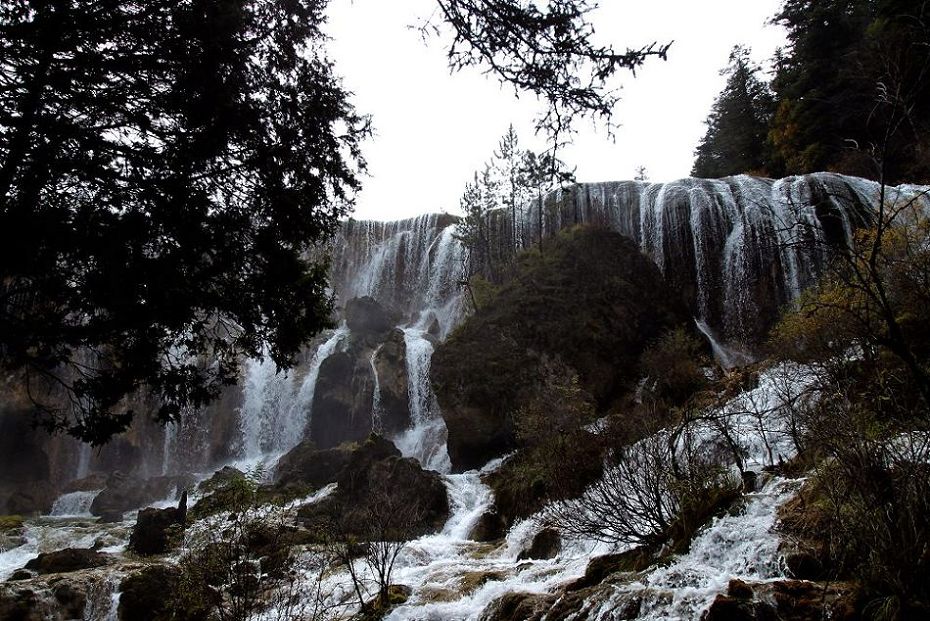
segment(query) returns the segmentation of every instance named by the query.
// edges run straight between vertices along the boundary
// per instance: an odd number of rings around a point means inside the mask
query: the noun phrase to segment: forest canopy
[[[788,45],[773,58],[774,74],[769,84],[762,83],[758,69],[752,66],[743,50],[734,53],[726,70],[729,80],[716,101],[707,122],[707,133],[697,149],[694,176],[717,176],[753,172],[775,177],[827,170],[895,183],[930,181],[930,4],[924,0],[787,0],[772,21],[787,29]],[[744,142],[745,135],[761,135],[751,145]]]

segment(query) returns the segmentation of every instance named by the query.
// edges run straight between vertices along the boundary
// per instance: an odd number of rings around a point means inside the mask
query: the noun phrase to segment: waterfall
[[[406,317],[418,319],[420,327],[428,330],[433,319],[438,322],[441,337],[445,336],[462,316],[463,307],[459,283],[465,248],[454,237],[456,218],[439,214],[429,214],[410,219],[392,222],[348,221],[331,244],[333,289],[342,303],[354,297],[370,296],[402,312]]]
[[[88,491],[78,491],[64,494],[55,500],[50,510],[49,515],[53,517],[92,517],[90,511],[90,507],[94,499],[102,490],[97,490]]]
[[[373,350],[369,362],[373,377],[374,385],[372,399],[372,430],[377,433],[381,433],[383,429],[382,419],[383,417],[383,409],[381,403],[381,391],[379,377],[376,364],[376,359],[382,348],[383,344]]]
[[[433,351],[433,345],[425,336],[422,330],[415,328],[404,328],[404,337],[406,348],[406,363],[411,427],[394,439],[395,444],[404,456],[417,458],[425,468],[448,473],[452,466],[446,448],[447,429],[439,411],[438,404],[429,379],[430,362]]]
[[[301,380],[297,381],[298,373],[279,373],[275,364],[270,358],[246,361],[243,391],[243,404],[239,413],[242,444],[240,455],[245,461],[256,462],[265,457],[277,456],[287,451],[302,440],[307,426],[320,366],[335,350],[348,333],[348,329],[343,326],[331,334],[318,348],[313,355]]]

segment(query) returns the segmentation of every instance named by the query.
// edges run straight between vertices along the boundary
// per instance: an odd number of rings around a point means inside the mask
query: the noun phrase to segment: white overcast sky
[[[433,12],[434,0],[332,0],[329,12],[330,53],[359,111],[372,114],[375,136],[363,145],[369,171],[354,214],[355,218],[389,220],[438,211],[456,212],[464,184],[492,153],[510,123],[515,125],[525,146],[540,148],[544,145],[533,137],[532,120],[541,107],[530,95],[515,100],[513,90],[471,69],[450,75],[440,39],[425,43],[414,28]],[[705,129],[703,123],[725,80],[719,73],[735,44],[749,45],[757,61],[767,60],[784,41],[783,31],[767,24],[783,0],[600,0],[601,8],[592,16],[599,41],[623,49],[657,41],[674,41],[666,62],[652,59],[635,76],[623,75],[621,101],[615,110],[615,121],[621,125],[612,143],[603,128],[584,121],[573,144],[561,157],[576,168],[580,182],[631,179],[639,165],[645,166],[652,181],[666,181],[688,176],[693,160],[693,152]]]

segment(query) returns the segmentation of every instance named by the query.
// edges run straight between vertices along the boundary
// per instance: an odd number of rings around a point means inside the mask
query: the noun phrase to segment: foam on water
[[[52,517],[67,517],[71,518],[78,517],[92,517],[90,510],[91,505],[96,497],[102,490],[78,491],[64,494],[55,500],[48,514]]]

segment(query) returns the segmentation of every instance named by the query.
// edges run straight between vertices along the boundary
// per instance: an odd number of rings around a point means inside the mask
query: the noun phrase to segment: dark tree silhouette
[[[127,427],[134,416],[133,395],[147,390],[160,405],[154,416],[164,422],[213,399],[237,377],[241,358],[268,355],[283,369],[293,364],[300,347],[328,323],[332,307],[326,292],[326,265],[317,249],[348,212],[363,167],[358,144],[368,131],[367,120],[356,113],[323,51],[326,0],[50,0],[46,2],[17,1],[0,4],[0,367],[21,376],[45,426],[99,444]],[[620,69],[637,69],[648,56],[664,56],[667,46],[650,46],[621,53],[591,43],[590,3],[584,0],[553,0],[543,9],[514,0],[438,0],[438,20],[452,28],[448,57],[451,68],[479,67],[548,103],[548,111],[538,126],[559,137],[580,114],[609,118],[616,96],[607,83]]]
[[[696,151],[696,158],[692,173],[696,177],[711,178],[762,170],[765,164],[767,145],[766,137],[773,106],[771,94],[763,81],[758,78],[759,67],[753,63],[746,48],[738,46],[731,51],[728,65],[721,73],[727,76],[726,86],[717,98],[706,122],[707,131]]]
[[[665,58],[670,44],[653,43],[620,52],[609,46],[598,46],[592,41],[593,27],[587,17],[598,5],[588,0],[550,0],[544,6],[515,0],[438,0],[437,17],[426,24],[423,31],[440,33],[450,29],[452,40],[446,53],[452,70],[478,67],[518,90],[533,94],[546,102],[547,108],[537,122],[537,129],[546,133],[559,145],[559,136],[571,131],[573,121],[582,116],[593,116],[609,122],[619,95],[610,86],[610,79],[622,70],[636,71],[650,56]]]
[[[183,408],[206,403],[236,377],[240,357],[268,354],[283,368],[291,364],[301,345],[327,324],[330,313],[325,263],[306,258],[314,245],[334,230],[358,184],[359,141],[368,128],[351,106],[320,47],[324,0],[54,1],[37,3],[9,2],[0,7],[0,297],[0,359],[5,368],[23,372],[30,395],[42,409],[41,424],[98,444],[127,427],[134,413],[124,399],[144,385],[159,398],[158,419],[175,418]]]

